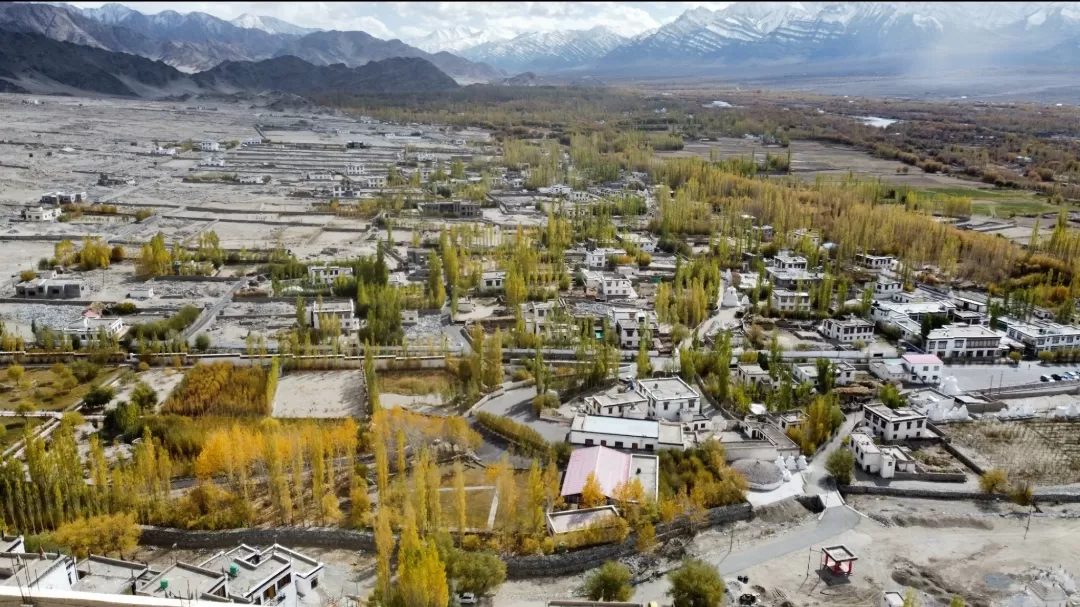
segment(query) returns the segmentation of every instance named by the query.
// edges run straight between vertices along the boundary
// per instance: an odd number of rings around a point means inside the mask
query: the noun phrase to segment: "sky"
[[[229,20],[246,13],[271,16],[300,26],[344,30],[362,30],[381,38],[415,39],[437,29],[465,26],[497,32],[508,37],[526,32],[592,28],[598,26],[606,26],[623,35],[634,35],[672,21],[686,10],[701,6],[717,11],[732,2],[119,2],[143,13],[151,14],[170,9],[182,13],[199,11]],[[99,7],[107,2],[69,2],[79,7]]]

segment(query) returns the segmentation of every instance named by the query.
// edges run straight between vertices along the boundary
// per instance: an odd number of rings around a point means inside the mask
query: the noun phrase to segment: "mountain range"
[[[162,61],[182,71],[191,73],[207,70],[225,61],[255,61],[292,54],[317,65],[345,64],[356,68],[370,61],[398,57],[413,57],[425,59],[463,84],[504,78],[506,74],[490,66],[476,63],[447,52],[430,53],[396,40],[383,40],[361,32],[325,32],[296,26],[271,17],[244,15],[230,22],[202,12],[180,13],[166,10],[150,16],[116,3],[87,9],[64,4],[27,3],[0,3],[0,30],[42,34],[55,40],[137,55]]]
[[[168,10],[150,16],[117,3],[86,9],[64,4],[0,3],[0,30],[40,34],[54,40],[145,57],[189,73],[204,72],[226,62],[255,62],[292,55],[314,65],[358,68],[370,62],[399,57],[424,59],[462,84],[516,82],[514,75],[529,71],[542,76],[520,79],[531,83],[573,80],[584,75],[601,78],[694,76],[728,74],[829,74],[836,75],[896,70],[932,73],[936,70],[1043,66],[1080,68],[1080,2],[736,2],[718,11],[699,6],[652,30],[626,37],[607,27],[523,33],[512,37],[509,32],[465,27],[443,28],[408,41],[382,39],[360,31],[325,31],[297,26],[272,17],[247,14],[229,21],[198,12],[183,14]]]
[[[439,92],[456,89],[460,85],[425,59],[412,57],[394,57],[370,62],[358,67],[349,67],[340,63],[327,66],[315,65],[294,56],[284,56],[258,61],[224,61],[210,70],[188,74],[162,62],[132,54],[118,52],[52,39],[38,33],[9,31],[0,36],[0,92],[60,94],[94,94],[112,96],[157,98],[187,94],[221,94],[279,92],[306,95],[325,93],[364,94]]]

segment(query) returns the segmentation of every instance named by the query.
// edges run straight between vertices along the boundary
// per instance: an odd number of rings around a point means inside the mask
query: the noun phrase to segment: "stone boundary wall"
[[[957,500],[998,501],[1006,500],[1007,496],[999,494],[987,494],[979,492],[965,491],[914,489],[886,486],[856,485],[840,486],[839,491],[844,495],[880,495],[884,496],[931,499]],[[1080,503],[1080,494],[1046,492],[1042,493],[1036,492],[1035,497],[1037,502],[1047,502]]]
[[[636,553],[636,533],[620,544],[607,544],[559,554],[540,556],[527,556],[511,557],[506,560],[508,579],[515,579],[565,575],[577,573],[600,566],[605,562],[627,556]],[[705,521],[697,527],[701,529],[725,523],[729,523],[752,518],[752,508],[748,502],[736,505],[714,508],[706,511]],[[656,540],[663,540],[689,533],[692,527],[687,520],[656,525]]]
[[[965,483],[967,480],[967,475],[960,473],[947,473],[935,472],[917,473],[895,472],[893,478],[896,480],[907,480],[944,483]]]
[[[204,276],[192,275],[167,275],[163,276],[157,276],[152,279],[156,282],[211,282],[234,283],[246,279],[242,277]]]
[[[193,549],[230,548],[243,543],[251,545],[268,545],[276,543],[289,547],[311,547],[365,551],[370,553],[375,551],[374,534],[369,532],[334,528],[309,527],[251,528],[211,531],[197,531],[143,525],[139,545]],[[519,556],[506,559],[508,579],[564,575],[583,571],[600,566],[607,561],[627,556],[636,552],[636,537],[632,535],[620,544],[607,544],[560,554],[540,556]],[[751,519],[752,509],[748,502],[736,505],[716,508],[706,511],[705,520],[698,528],[701,529],[716,525]],[[657,539],[661,540],[685,534],[691,530],[688,520],[657,525]]]
[[[141,526],[142,531],[139,541],[140,545],[172,547],[191,549],[218,548],[230,548],[241,544],[268,545],[276,543],[287,546],[358,550],[373,552],[375,548],[374,535],[368,532],[334,528],[307,528],[293,527],[271,528],[249,528],[212,531],[199,531],[149,526]]]

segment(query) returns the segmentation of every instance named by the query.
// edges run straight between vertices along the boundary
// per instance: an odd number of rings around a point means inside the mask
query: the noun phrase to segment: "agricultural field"
[[[358,417],[364,409],[366,401],[366,391],[363,372],[359,370],[337,370],[333,371],[295,371],[288,373],[280,379],[273,403],[272,416],[279,418],[329,418]]]
[[[1062,210],[1061,206],[1050,203],[1045,196],[1019,190],[1004,190],[983,188],[972,186],[965,186],[929,188],[918,192],[929,196],[942,195],[972,198],[972,213],[978,215],[1002,218],[1007,218],[1017,215],[1025,215],[1055,212]]]
[[[1080,482],[1080,423],[1073,421],[1058,421],[1046,419],[1025,421],[981,421],[965,424],[953,424],[944,426],[957,447],[986,468],[999,468],[1005,471],[1011,479],[1026,480],[1037,486],[1052,485],[1062,485]]]

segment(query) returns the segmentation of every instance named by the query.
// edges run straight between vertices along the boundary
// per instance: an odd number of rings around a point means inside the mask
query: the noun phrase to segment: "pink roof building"
[[[658,457],[654,455],[624,453],[604,446],[596,446],[575,450],[571,455],[562,485],[561,496],[573,496],[581,494],[590,473],[594,473],[605,496],[611,498],[619,485],[634,478],[639,479],[645,491],[645,495],[656,498],[658,490]]]

